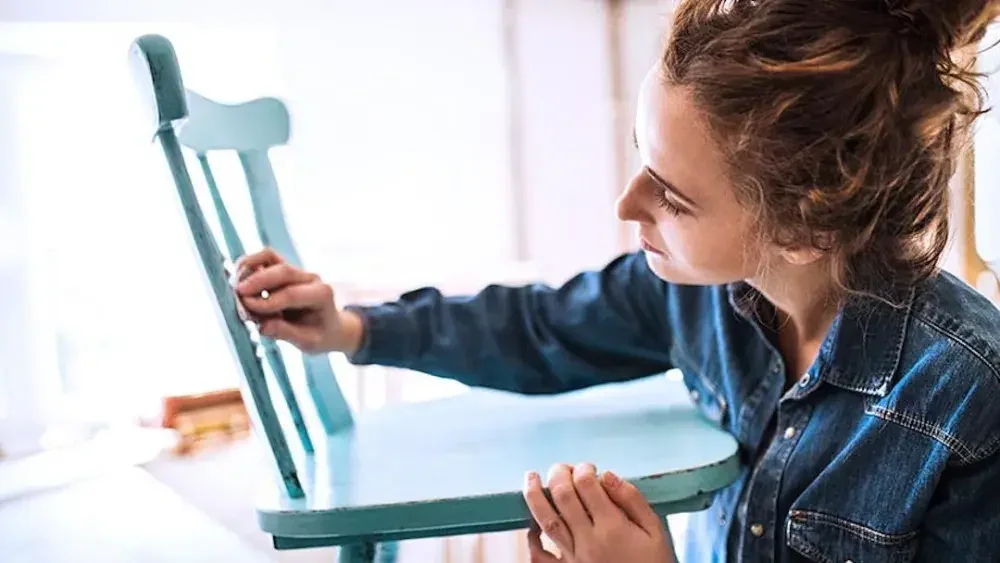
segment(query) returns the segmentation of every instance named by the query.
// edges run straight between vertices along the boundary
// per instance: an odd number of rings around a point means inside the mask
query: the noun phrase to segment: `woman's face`
[[[753,215],[737,202],[731,181],[726,177],[724,157],[710,135],[706,123],[687,92],[681,87],[666,85],[655,68],[645,78],[639,95],[634,134],[641,165],[618,200],[617,210],[620,220],[638,223],[643,248],[650,268],[661,278],[672,283],[705,285],[727,283],[754,277],[764,262],[769,260],[775,251],[758,244],[753,232]]]

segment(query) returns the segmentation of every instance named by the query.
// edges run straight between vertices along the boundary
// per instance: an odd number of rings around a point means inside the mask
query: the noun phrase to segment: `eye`
[[[652,194],[655,198],[658,205],[672,215],[677,216],[686,215],[690,215],[691,211],[688,208],[677,203],[667,194],[667,188],[646,168],[644,168],[648,185],[648,189],[652,190]]]
[[[679,216],[688,212],[676,204],[667,197],[664,189],[658,186],[654,186],[654,192],[659,206],[674,216]]]

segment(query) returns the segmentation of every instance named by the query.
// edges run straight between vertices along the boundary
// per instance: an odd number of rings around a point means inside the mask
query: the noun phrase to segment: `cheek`
[[[723,224],[701,220],[696,221],[686,218],[661,225],[660,231],[665,247],[671,258],[693,270],[722,273],[737,276],[744,275],[746,270],[754,266],[751,258],[758,252],[751,240],[743,231]]]

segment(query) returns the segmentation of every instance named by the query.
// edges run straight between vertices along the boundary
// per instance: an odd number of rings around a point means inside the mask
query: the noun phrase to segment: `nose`
[[[636,173],[629,181],[616,203],[616,210],[618,218],[624,222],[653,223],[654,219],[642,190],[642,177],[641,173]]]

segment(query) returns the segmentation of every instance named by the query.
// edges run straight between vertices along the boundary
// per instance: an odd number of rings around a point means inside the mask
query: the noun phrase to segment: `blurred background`
[[[387,300],[418,285],[434,284],[447,292],[471,292],[485,283],[560,282],[581,269],[598,267],[635,244],[631,232],[617,223],[613,204],[636,160],[629,141],[638,82],[656,58],[671,4],[670,0],[571,0],[267,1],[3,0],[0,11],[0,458],[0,528],[26,517],[11,507],[43,506],[48,491],[125,466],[139,466],[255,554],[279,561],[331,560],[329,549],[276,554],[255,527],[251,489],[258,470],[269,470],[256,444],[239,439],[183,455],[175,454],[176,434],[157,427],[165,399],[232,389],[239,377],[212,309],[165,164],[132,82],[126,54],[131,40],[145,33],[162,33],[175,45],[186,85],[222,103],[274,95],[288,102],[292,118],[292,142],[272,153],[289,225],[306,265],[333,283],[341,302]],[[989,264],[1000,263],[1000,130],[996,113],[983,119],[954,179],[954,235],[944,266],[1000,302]],[[353,408],[361,410],[463,392],[459,384],[401,370],[353,367],[334,357],[336,372]],[[405,542],[401,561],[527,561],[521,533]],[[212,162],[237,217],[250,217],[239,163],[221,158]],[[979,60],[983,70],[992,74],[1000,60],[995,48]],[[675,518],[675,538],[683,531],[683,516]]]

